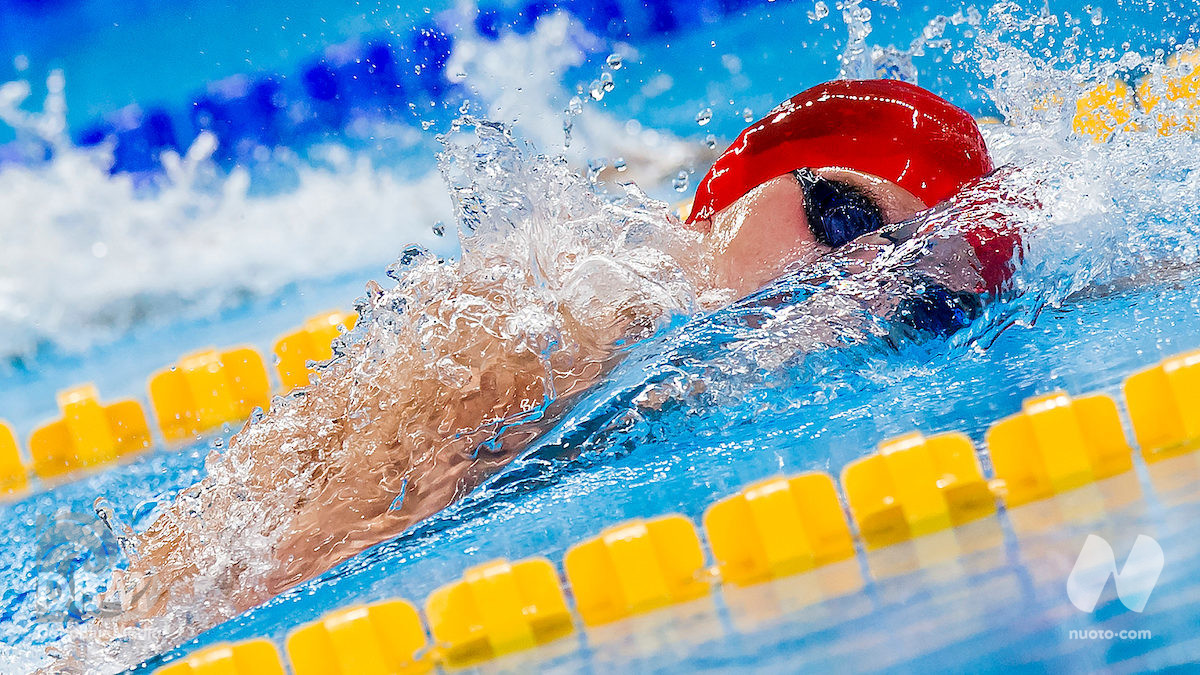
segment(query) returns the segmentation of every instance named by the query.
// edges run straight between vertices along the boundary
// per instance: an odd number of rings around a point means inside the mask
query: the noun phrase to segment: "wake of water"
[[[456,254],[455,241],[441,238],[437,224],[451,221],[450,202],[442,194],[440,177],[428,161],[430,138],[411,127],[380,122],[361,134],[376,139],[375,154],[408,161],[393,169],[334,144],[316,148],[306,160],[287,148],[276,149],[257,166],[237,168],[226,175],[212,160],[215,138],[204,132],[182,158],[168,153],[164,160],[165,175],[150,186],[132,174],[109,175],[111,148],[75,148],[66,137],[63,75],[53,73],[40,114],[21,109],[30,92],[26,82],[12,82],[0,88],[0,119],[54,151],[50,160],[0,166],[0,326],[0,364],[16,356],[29,357],[45,346],[74,353],[118,338],[133,327],[210,314],[253,297],[268,296],[296,280],[330,278],[383,266],[408,244],[420,245],[445,256]],[[572,107],[574,147],[562,152],[579,169],[603,156],[633,167],[624,177],[655,185],[696,156],[697,148],[659,132],[630,129],[594,107],[575,102],[557,75],[582,61],[580,42],[592,49],[594,41],[565,13],[544,17],[530,36],[509,35],[497,42],[468,38],[457,42],[449,68],[475,96],[474,105],[489,119],[520,120],[518,130],[547,151],[563,147],[563,111]]]
[[[178,642],[421,521],[431,528],[438,518],[471,518],[472,509],[570,473],[575,465],[634,451],[647,442],[680,429],[710,435],[908,377],[931,353],[947,351],[968,359],[1004,331],[1030,323],[1046,308],[1068,304],[1078,294],[1130,283],[1155,283],[1196,262],[1200,250],[1194,198],[1200,155],[1191,136],[1166,138],[1140,131],[1119,131],[1111,141],[1098,147],[1070,132],[1071,105],[1042,106],[1047,91],[1069,91],[1098,74],[1124,73],[1130,67],[1166,72],[1161,56],[1128,55],[1102,64],[1087,59],[1054,59],[1051,63],[1017,46],[1048,19],[1042,12],[1026,16],[1009,4],[964,22],[976,32],[958,48],[959,62],[970,62],[992,79],[996,106],[1015,124],[985,128],[997,164],[1012,167],[921,218],[921,236],[866,256],[832,255],[738,302],[710,286],[704,244],[633,185],[604,193],[573,171],[563,155],[540,155],[507,125],[462,117],[445,140],[440,168],[460,237],[455,261],[413,247],[391,268],[397,284],[391,289],[371,287],[360,305],[361,321],[338,345],[320,383],[275,404],[211,458],[205,480],[159,511],[155,525],[130,540],[137,559],[123,566],[121,594],[127,614],[75,627],[57,649],[97,670],[119,669]],[[919,260],[934,254],[965,227],[999,214],[1024,234],[1023,261],[1011,287],[977,323],[946,342],[926,342],[900,328],[878,306],[913,284]],[[852,33],[862,35],[864,52],[894,64],[905,50],[865,49],[869,16],[851,11]],[[425,519],[469,493],[470,496],[431,521]],[[520,96],[495,109],[512,111]]]

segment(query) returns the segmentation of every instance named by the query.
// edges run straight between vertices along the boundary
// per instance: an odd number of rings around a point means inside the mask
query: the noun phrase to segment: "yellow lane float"
[[[1154,113],[1155,128],[1160,135],[1167,136],[1177,133],[1192,133],[1196,131],[1197,121],[1200,117],[1200,52],[1183,52],[1172,55],[1166,62],[1167,72],[1143,77],[1137,88],[1137,95],[1143,109],[1149,113]]]
[[[574,626],[555,567],[545,558],[534,558],[512,563],[500,560],[469,569],[461,580],[436,589],[426,601],[425,612],[433,637],[442,659],[450,666],[467,665],[550,642],[573,632]]]
[[[926,438],[917,432],[882,443],[878,452],[850,463],[842,471],[842,487],[860,535],[869,548],[877,548],[952,527],[993,514],[996,510],[995,499],[983,475],[971,441],[961,433],[945,433]]]
[[[721,579],[737,584],[748,584],[786,576],[853,556],[855,551],[853,539],[832,478],[825,473],[811,472],[788,478],[778,477],[752,484],[737,494],[715,503],[705,512],[703,524]]]
[[[1124,394],[1129,417],[1144,459],[1151,462],[1197,449],[1200,445],[1200,350],[1167,359],[1155,366],[1132,375],[1124,382]]]
[[[132,399],[101,405],[96,387],[91,384],[84,384],[59,392],[57,401],[62,417],[35,429],[30,438],[30,448],[35,474],[44,478],[56,476],[80,469],[110,463],[123,456],[149,448],[152,442],[145,414],[140,404]]]
[[[294,675],[410,675],[427,672],[434,666],[424,651],[428,645],[428,639],[416,608],[408,602],[396,599],[365,606],[353,606],[327,614],[317,621],[294,630],[287,638],[287,651]]]
[[[255,407],[267,409],[270,398],[270,387],[267,373],[262,357],[249,346],[220,351],[211,348],[187,355],[171,366],[153,375],[148,382],[149,395],[160,430],[167,441],[191,440],[203,433],[247,420]]]
[[[308,384],[312,370],[308,368],[308,363],[327,361],[333,357],[331,342],[344,330],[352,329],[358,318],[356,314],[338,311],[331,311],[310,318],[298,329],[279,338],[274,344],[273,351],[277,359],[276,366],[284,392]]]
[[[232,644],[219,644],[192,654],[187,657],[156,670],[154,675],[285,675],[283,664],[275,647],[268,639],[256,639]]]
[[[1011,507],[1052,496],[1132,469],[1132,451],[1124,435],[1115,401],[1106,395],[1098,394],[1073,399],[1064,392],[1058,391],[1026,400],[1023,405],[1023,412],[994,423],[987,433],[986,440],[997,480],[996,485],[1006,504]]]
[[[11,428],[7,423],[0,421],[0,494],[18,491],[26,487],[28,481],[27,472],[22,460],[16,438]]]
[[[705,574],[705,560],[699,537],[693,524],[682,515],[669,515],[647,521],[635,520],[606,529],[598,536],[571,547],[565,554],[564,566],[578,612],[587,625],[597,625],[665,606],[701,597],[711,592],[711,585]]]
[[[1124,81],[1114,80],[1094,86],[1077,99],[1072,124],[1074,130],[1098,143],[1108,140],[1118,130],[1133,131],[1138,129],[1134,117],[1137,108],[1130,88]]]

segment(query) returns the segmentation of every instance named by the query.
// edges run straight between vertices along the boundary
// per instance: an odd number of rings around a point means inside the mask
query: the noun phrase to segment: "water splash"
[[[548,413],[567,404],[611,366],[619,345],[636,343],[658,333],[677,316],[688,316],[711,303],[699,238],[663,216],[664,206],[634,189],[604,198],[561,157],[539,155],[505,125],[466,117],[456,121],[439,162],[459,226],[461,255],[448,261],[419,248],[408,249],[388,271],[397,283],[391,290],[369,285],[356,328],[340,338],[319,382],[273,404],[271,412],[250,424],[208,462],[206,479],[185,491],[132,543],[138,555],[118,576],[120,583],[138,589],[122,617],[85,624],[75,659],[128,663],[188,637],[398,533],[468,493],[544,427]]]
[[[564,11],[540,17],[533,32],[525,36],[505,32],[498,40],[459,39],[448,67],[451,72],[462,72],[470,92],[484,103],[483,117],[511,124],[517,133],[545,152],[561,153],[572,166],[583,168],[592,156],[625,156],[631,174],[621,179],[653,187],[665,184],[680,167],[697,163],[699,154],[694,146],[665,132],[648,128],[632,127],[604,111],[598,104],[620,86],[613,73],[630,67],[637,55],[625,45],[605,58],[600,72],[590,76],[573,91],[563,86],[563,73],[585,64],[588,53],[597,53],[603,42]]]
[[[281,167],[292,175],[296,189],[256,196],[248,170],[240,169],[223,176],[209,159],[215,146],[212,137],[202,133],[183,157],[168,155],[164,162],[165,175],[156,189],[147,192],[132,175],[108,175],[106,152],[71,148],[57,122],[62,110],[52,107],[28,119],[32,128],[44,131],[55,150],[50,161],[2,167],[0,234],[6,244],[0,252],[0,362],[15,355],[29,355],[46,344],[74,352],[115,337],[142,323],[210,313],[250,296],[267,295],[298,279],[331,277],[383,263],[381,250],[395,250],[411,240],[437,245],[426,227],[448,213],[448,203],[436,198],[436,175],[411,180],[374,168],[368,160],[328,152],[334,163],[320,168],[302,163],[280,150]]]
[[[149,184],[134,175],[109,175],[111,148],[75,149],[66,134],[63,74],[54,72],[41,111],[28,111],[29,84],[15,81],[0,86],[0,119],[17,130],[25,162],[0,166],[0,236],[6,244],[0,252],[0,363],[33,355],[46,346],[73,353],[115,339],[138,326],[212,314],[255,297],[267,296],[298,280],[331,278],[380,268],[403,246],[414,242],[446,256],[456,252],[429,224],[449,219],[450,206],[441,189],[439,176],[421,155],[434,144],[415,129],[389,123],[359,132],[377,139],[373,152],[411,165],[399,169],[378,163],[342,144],[318,147],[304,160],[285,147],[267,154],[259,165],[236,168],[227,175],[210,160],[216,148],[213,136],[202,133],[182,157],[169,152],[163,159],[165,174]],[[448,72],[458,73],[487,117],[516,123],[522,135],[549,151],[561,146],[562,110],[568,95],[559,77],[599,44],[564,12],[544,17],[530,36],[509,35],[498,41],[458,39]],[[648,129],[632,131],[605,112],[578,105],[567,118],[575,143],[564,156],[581,170],[593,156],[625,156],[630,179],[657,186],[681,167],[694,163],[695,150],[687,143]],[[608,93],[617,87],[610,71],[597,78],[599,92]],[[274,186],[262,187],[264,174]]]
[[[1162,68],[1160,58],[1127,55],[1113,64],[1039,60],[1013,41],[1013,31],[1035,31],[1042,14],[1012,22],[1002,13],[963,50],[992,81],[994,100],[1014,126],[987,126],[984,133],[999,164],[1013,165],[985,189],[967,193],[922,218],[928,234],[875,252],[866,265],[846,252],[789,274],[748,298],[721,308],[730,299],[687,272],[704,268],[703,255],[658,204],[635,189],[604,199],[559,156],[540,157],[507,125],[464,118],[449,137],[441,166],[459,225],[462,259],[447,263],[423,248],[409,249],[393,269],[396,288],[368,287],[359,327],[341,340],[322,384],[276,404],[274,412],[246,428],[210,466],[205,483],[182,494],[162,528],[176,527],[192,541],[163,564],[176,575],[141,597],[161,598],[157,608],[133,610],[141,625],[90,625],[78,656],[116,668],[171,644],[405,527],[467,493],[447,517],[470,519],[480,505],[567,475],[577,466],[651,448],[661,438],[709,436],[792,413],[907,377],[935,352],[968,359],[1003,331],[1032,323],[1046,307],[1062,306],[1085,293],[1117,292],[1123,285],[1158,282],[1200,261],[1194,196],[1200,169],[1195,139],[1121,130],[1099,147],[1071,132],[1069,104],[1043,107],[1044,93],[1132,67]],[[1010,291],[975,325],[945,343],[913,340],[877,307],[914,279],[914,261],[937,254],[941,241],[998,209],[1025,234],[1025,261]],[[519,354],[524,372],[546,373],[522,390],[527,402],[505,410],[490,398],[472,426],[448,428],[442,412],[466,397],[519,388],[500,377],[513,372],[509,354]],[[564,389],[555,374],[565,367],[595,370],[600,384],[585,392]],[[498,352],[456,342],[455,325],[494,336],[505,346]],[[590,348],[622,341],[624,360],[617,365]],[[527,440],[531,451],[505,471],[498,469]],[[154,534],[143,534],[138,551],[152,561]],[[317,512],[354,525],[314,526]],[[199,516],[215,509],[224,516],[218,526]],[[265,483],[275,486],[270,498],[252,498]],[[318,557],[285,556],[301,549],[321,551]],[[205,572],[189,576],[193,560]],[[351,467],[378,467],[358,475]],[[636,317],[630,325],[611,317]]]
[[[918,34],[904,47],[869,43],[868,39],[872,32],[873,11],[868,7],[862,6],[861,0],[850,0],[841,4],[843,21],[847,29],[848,37],[847,44],[838,58],[840,65],[839,79],[898,79],[918,84],[918,70],[913,60],[926,54],[927,50],[938,50],[949,54],[954,48],[954,41],[944,36],[949,28],[962,26],[978,27],[984,18],[974,6],[958,10],[952,15],[937,15],[930,19]],[[961,56],[954,63],[962,63]],[[887,6],[887,2],[878,3]]]

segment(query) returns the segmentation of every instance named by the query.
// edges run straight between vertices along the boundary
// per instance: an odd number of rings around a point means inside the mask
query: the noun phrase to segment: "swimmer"
[[[795,269],[849,243],[889,245],[916,234],[895,229],[877,236],[889,225],[902,223],[946,200],[993,172],[993,164],[975,120],[967,113],[918,86],[893,80],[827,82],[798,94],[743,131],[701,180],[686,223],[703,234],[711,252],[718,284],[733,289],[738,297],[752,292],[788,269]],[[1014,252],[1021,242],[1016,234],[993,219],[966,229],[957,241],[923,262],[939,282],[922,297],[909,298],[905,309],[908,321],[942,335],[961,327],[961,322],[938,314],[965,309],[972,319],[985,292],[999,290],[1012,274]]]
[[[619,346],[654,332],[653,311],[632,301],[607,320],[581,321],[565,312],[556,349],[522,343],[506,325],[522,307],[496,288],[505,281],[492,273],[456,279],[453,293],[428,297],[398,314],[403,325],[380,329],[345,348],[365,352],[386,344],[386,358],[336,359],[318,381],[274,406],[265,419],[240,431],[203,481],[185,490],[133,542],[131,560],[110,597],[125,609],[124,622],[161,614],[173,601],[207,606],[209,626],[316,575],[447,507],[513,458],[562,411],[621,358]],[[823,84],[797,95],[745,130],[702,179],[685,225],[702,238],[715,278],[706,281],[742,297],[783,273],[863,242],[886,247],[911,235],[903,224],[992,172],[992,163],[975,122],[968,114],[915,85],[892,81],[846,81]],[[943,294],[952,299],[981,296],[1007,280],[1016,243],[1012,234],[969,230],[951,257],[928,267],[960,266],[937,279]],[[454,356],[449,377],[425,363],[424,352]],[[934,333],[954,327],[935,316]],[[483,307],[462,322],[463,307]],[[222,548],[244,551],[232,561]]]

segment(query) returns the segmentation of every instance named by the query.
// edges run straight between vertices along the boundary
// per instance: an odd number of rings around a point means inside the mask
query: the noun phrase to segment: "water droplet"
[[[618,70],[623,66],[621,54],[613,53],[606,58],[606,63],[613,71]]]
[[[400,491],[394,499],[389,508],[391,510],[397,510],[402,507],[406,495],[408,479],[406,477],[402,482]]]
[[[421,120],[421,126],[423,130],[427,130],[431,128],[434,123],[428,120]]]
[[[601,88],[606,92],[611,92],[615,87],[615,83],[611,74],[606,72],[601,74],[600,79]]]
[[[445,225],[441,221],[437,221],[432,228],[434,235],[439,237],[443,237],[445,233]]]
[[[589,159],[587,165],[588,166],[587,175],[588,180],[594,182],[602,171],[607,167],[607,158],[600,157]]]
[[[745,107],[742,111],[742,116],[745,122],[748,123],[752,122],[754,118],[753,112],[750,107]]]
[[[463,101],[459,108],[459,114],[465,115],[469,112],[470,108],[470,101]]]
[[[705,126],[712,120],[712,109],[706,107],[697,114],[695,119],[698,125]]]
[[[687,191],[689,185],[688,172],[685,170],[681,170],[674,179],[672,184],[675,191],[681,193]]]
[[[599,80],[593,80],[589,87],[588,93],[594,100],[598,101],[602,100],[606,91]]]
[[[708,134],[705,138],[705,145],[710,149],[716,150],[717,145],[717,140],[714,134]]]
[[[627,165],[626,160],[622,157],[617,157],[614,161],[613,165],[615,169],[619,172],[623,172],[627,170]]]
[[[578,96],[573,96],[570,100],[568,106],[568,112],[573,115],[578,115],[582,113],[583,109],[583,104],[581,98]]]
[[[396,281],[402,281],[404,276],[408,270],[430,257],[429,251],[421,246],[412,245],[404,249],[399,258],[386,269],[386,275]]]

